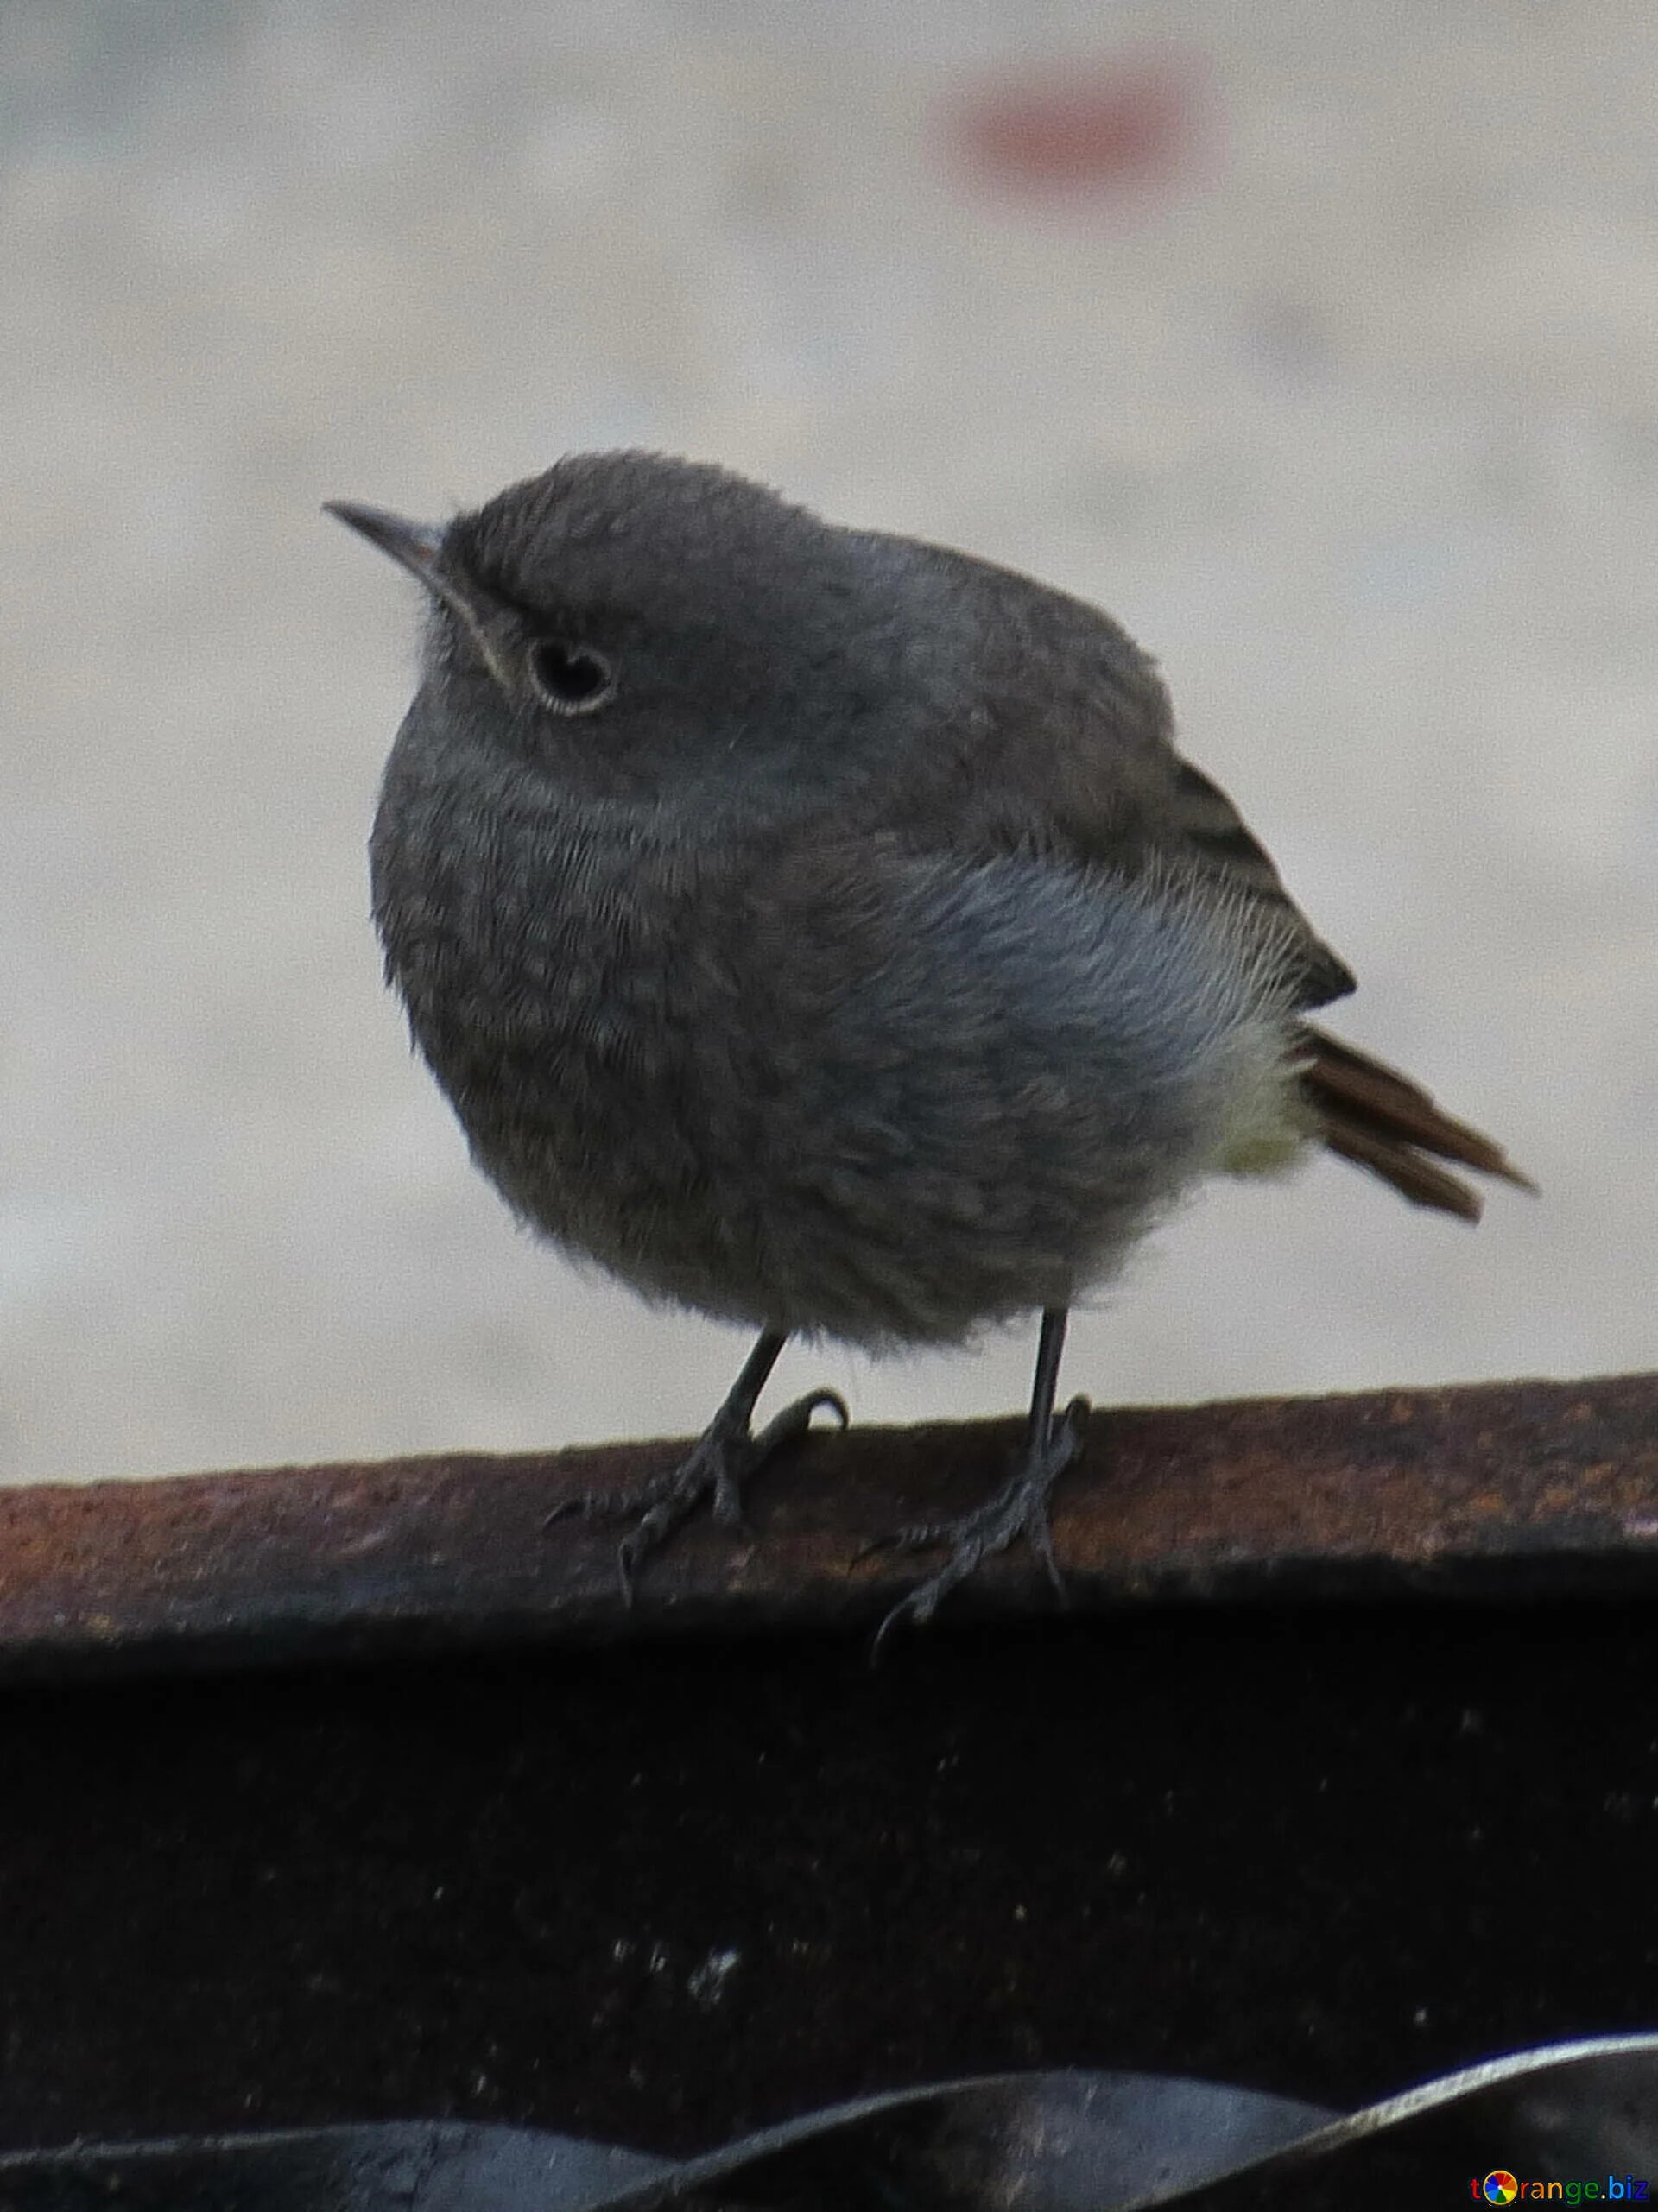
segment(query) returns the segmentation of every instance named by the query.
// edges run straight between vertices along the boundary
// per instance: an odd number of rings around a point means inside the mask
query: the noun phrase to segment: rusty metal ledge
[[[518,1456],[461,1455],[0,1490],[0,1676],[53,1677],[155,1665],[275,1665],[531,1640],[603,1640],[808,1627],[867,1630],[919,1571],[914,1558],[857,1555],[867,1539],[905,1520],[958,1510],[996,1482],[1018,1430],[999,1422],[814,1434],[756,1483],[752,1538],[695,1523],[648,1566],[631,1614],[617,1593],[614,1531],[569,1519],[542,1533],[547,1511],[574,1492],[641,1482],[683,1448],[663,1442]],[[1658,1374],[1094,1413],[1083,1458],[1061,1485],[1054,1527],[1074,1613],[1137,1603],[1349,1597],[1538,1597],[1658,1592]],[[1040,1568],[1021,1554],[994,1561],[950,1602],[956,1617],[1049,1615],[1054,1600]]]

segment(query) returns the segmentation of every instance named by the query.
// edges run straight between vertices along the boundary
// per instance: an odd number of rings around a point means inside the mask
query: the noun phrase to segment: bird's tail
[[[1301,1087],[1323,1141],[1332,1151],[1365,1167],[1417,1204],[1477,1221],[1482,1210],[1482,1198],[1471,1184],[1437,1163],[1446,1160],[1534,1191],[1536,1186],[1510,1163],[1496,1142],[1446,1115],[1426,1091],[1403,1075],[1309,1025],[1296,1033]]]

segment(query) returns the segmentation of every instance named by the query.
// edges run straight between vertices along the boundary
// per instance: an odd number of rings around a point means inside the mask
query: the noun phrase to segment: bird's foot
[[[543,1528],[574,1513],[593,1520],[638,1517],[617,1546],[617,1563],[624,1604],[632,1605],[636,1575],[644,1562],[706,1500],[721,1525],[747,1530],[743,1495],[748,1481],[777,1450],[807,1432],[818,1409],[828,1407],[844,1429],[851,1419],[845,1402],[835,1390],[817,1389],[788,1405],[756,1433],[751,1431],[746,1415],[728,1406],[719,1411],[679,1466],[643,1486],[613,1491],[597,1491],[565,1501],[547,1517]]]
[[[972,1574],[984,1559],[1005,1549],[1022,1536],[1042,1563],[1062,1604],[1066,1601],[1066,1587],[1053,1551],[1048,1507],[1053,1484],[1079,1455],[1090,1406],[1087,1400],[1079,1396],[1051,1420],[1043,1438],[1027,1445],[1011,1478],[982,1506],[953,1520],[907,1526],[866,1545],[864,1556],[880,1551],[911,1552],[950,1546],[949,1557],[937,1571],[916,1585],[888,1612],[876,1633],[870,1657],[877,1660],[889,1635],[905,1620],[921,1625],[929,1621],[946,1596]]]

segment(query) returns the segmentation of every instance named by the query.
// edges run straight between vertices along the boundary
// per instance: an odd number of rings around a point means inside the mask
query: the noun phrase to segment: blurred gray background
[[[1658,1078],[1658,14],[1640,0],[1305,0],[1029,6],[1028,0],[794,4],[9,4],[1,16],[0,413],[0,1478],[89,1476],[467,1445],[507,1448],[700,1426],[743,1351],[733,1334],[643,1307],[525,1240],[478,1179],[378,979],[362,851],[380,763],[410,688],[414,588],[316,510],[332,494],[438,515],[578,447],[636,443],[727,460],[844,519],[951,540],[1103,602],[1163,661],[1191,753],[1231,790],[1363,986],[1334,1027],[1412,1069],[1539,1176],[1542,1201],[1498,1190],[1478,1232],[1421,1214],[1340,1165],[1201,1196],[1075,1330],[1066,1380],[1105,1401],[1637,1367],[1652,1360]],[[793,1352],[779,1387],[833,1381],[866,1418],[974,1413],[1022,1400],[1031,1348],[1018,1336],[971,1356],[874,1366],[831,1348]]]

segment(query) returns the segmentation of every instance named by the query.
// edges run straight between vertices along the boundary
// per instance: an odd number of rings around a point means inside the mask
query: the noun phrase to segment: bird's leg
[[[745,1527],[742,1493],[746,1481],[779,1447],[806,1432],[817,1409],[828,1407],[845,1428],[850,1418],[843,1399],[834,1390],[818,1389],[788,1405],[756,1434],[750,1427],[755,1405],[786,1342],[786,1333],[769,1330],[761,1334],[725,1400],[680,1464],[643,1487],[591,1493],[555,1507],[544,1526],[575,1511],[594,1520],[639,1516],[617,1550],[623,1602],[632,1602],[634,1577],[638,1567],[706,1498],[717,1520],[729,1526]]]
[[[982,1506],[954,1520],[905,1526],[869,1547],[908,1552],[949,1545],[950,1554],[940,1570],[914,1587],[889,1612],[877,1632],[873,1653],[877,1656],[894,1627],[907,1619],[921,1625],[930,1619],[943,1597],[971,1575],[982,1561],[1022,1537],[1040,1558],[1062,1602],[1066,1589],[1052,1548],[1047,1502],[1055,1481],[1078,1455],[1089,1409],[1086,1399],[1074,1398],[1061,1413],[1055,1411],[1056,1385],[1067,1318],[1065,1310],[1051,1309],[1043,1312],[1028,1425],[1019,1458],[1009,1481]]]

